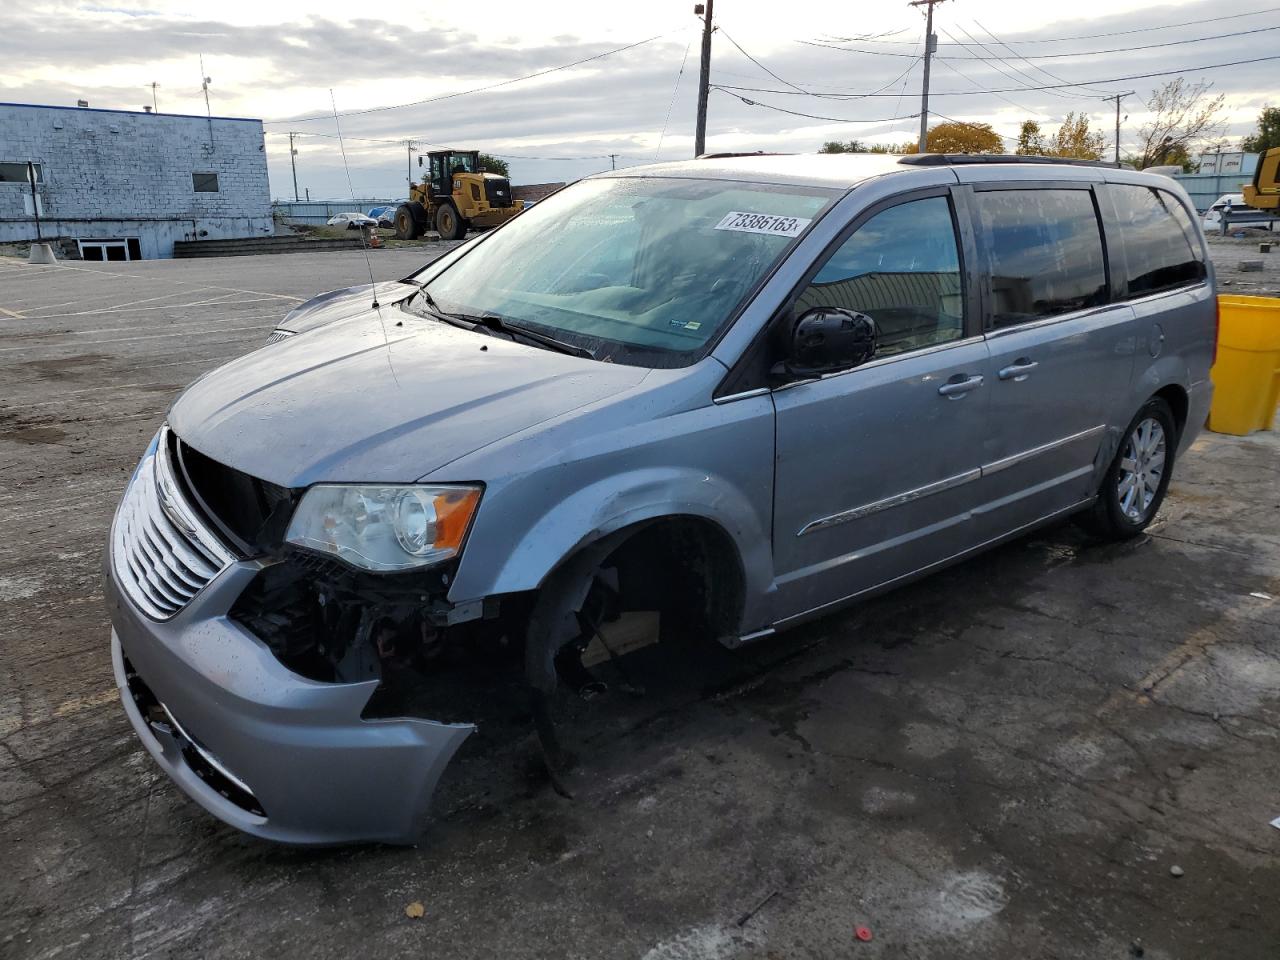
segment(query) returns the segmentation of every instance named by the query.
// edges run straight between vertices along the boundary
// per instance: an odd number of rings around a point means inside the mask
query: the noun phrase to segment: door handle
[[[999,379],[1003,381],[1013,380],[1019,382],[1025,380],[1031,371],[1038,367],[1038,362],[1025,358],[1019,358],[1014,363],[999,370],[998,375]]]
[[[981,386],[985,380],[982,375],[975,375],[956,381],[946,383],[938,388],[938,394],[951,399],[958,399],[969,392]]]

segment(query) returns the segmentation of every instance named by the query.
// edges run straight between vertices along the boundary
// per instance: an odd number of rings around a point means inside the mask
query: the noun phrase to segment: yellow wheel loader
[[[398,207],[394,219],[397,239],[417,239],[430,229],[436,229],[442,239],[452,240],[461,239],[469,229],[488,229],[499,225],[516,216],[523,206],[512,199],[510,183],[508,178],[481,170],[478,151],[460,151],[448,150],[427,153],[428,171],[423,182],[411,186],[409,200]]]
[[[1280,215],[1280,146],[1267,150],[1260,158],[1251,183],[1243,185],[1243,197],[1246,204],[1256,209],[1268,211],[1276,215]]]

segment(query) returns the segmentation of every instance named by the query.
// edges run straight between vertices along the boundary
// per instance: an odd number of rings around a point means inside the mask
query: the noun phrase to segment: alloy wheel
[[[1165,430],[1156,418],[1146,418],[1136,425],[1126,441],[1120,463],[1117,491],[1120,510],[1129,521],[1139,523],[1145,520],[1159,489],[1164,475],[1167,449]]]

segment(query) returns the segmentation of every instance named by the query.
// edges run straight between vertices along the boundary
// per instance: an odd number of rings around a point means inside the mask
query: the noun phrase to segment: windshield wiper
[[[473,320],[446,313],[442,308],[440,308],[426,288],[426,284],[421,282],[411,280],[407,282],[418,287],[424,304],[430,317],[460,328],[471,330],[476,329],[476,324]]]
[[[505,334],[514,339],[520,338],[555,351],[592,360],[596,359],[595,353],[588,348],[566,342],[518,324],[514,324],[498,315],[489,313],[478,315],[449,313],[440,308],[426,288],[428,284],[418,281],[408,281],[418,287],[424,303],[429,309],[432,316],[462,328],[474,330],[478,328]]]
[[[514,339],[520,338],[559,352],[592,360],[597,359],[594,351],[578,345],[566,342],[521,325],[513,323],[495,314],[488,313],[480,315],[454,314],[458,318],[471,321],[476,325],[495,332],[504,333]]]

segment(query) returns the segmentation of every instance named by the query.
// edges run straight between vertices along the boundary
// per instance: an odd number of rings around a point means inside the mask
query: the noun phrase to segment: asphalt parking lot
[[[152,763],[125,720],[112,680],[98,564],[110,517],[126,479],[177,391],[200,374],[254,346],[300,298],[368,279],[359,253],[36,267],[0,258],[0,946],[4,958],[282,957],[619,958],[710,960],[725,958],[1272,958],[1280,948],[1280,756],[1280,434],[1204,435],[1180,464],[1162,514],[1146,536],[1121,546],[1091,546],[1073,525],[1060,526],[753,649],[734,683],[678,699],[603,746],[602,775],[569,802],[531,771],[527,741],[475,755],[448,792],[428,842],[416,849],[368,847],[305,851],[271,846],[225,828],[183,797]],[[385,250],[372,257],[378,280],[401,277],[424,258],[420,250]],[[426,908],[420,920],[403,912],[415,900]]]

